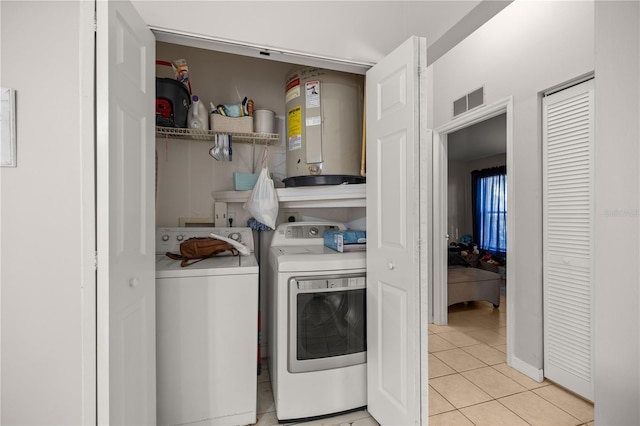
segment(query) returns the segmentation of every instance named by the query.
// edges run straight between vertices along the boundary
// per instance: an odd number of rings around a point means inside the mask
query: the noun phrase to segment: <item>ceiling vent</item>
[[[453,102],[453,115],[454,117],[483,105],[484,105],[484,88],[482,87],[458,99]]]

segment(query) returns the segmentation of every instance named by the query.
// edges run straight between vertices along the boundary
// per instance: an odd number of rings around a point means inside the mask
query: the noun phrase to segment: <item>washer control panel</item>
[[[190,238],[199,237],[210,237],[211,233],[225,237],[241,243],[249,248],[252,253],[254,251],[253,236],[253,232],[251,228],[237,227],[222,227],[218,228],[212,227],[160,227],[156,229],[156,253],[162,253],[171,252],[178,253],[180,250],[180,244]]]

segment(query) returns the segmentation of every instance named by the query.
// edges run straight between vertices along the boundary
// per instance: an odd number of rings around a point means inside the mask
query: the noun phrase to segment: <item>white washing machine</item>
[[[257,402],[258,264],[253,253],[253,234],[251,228],[158,228],[156,234],[156,302],[157,420],[159,425],[238,425],[255,423]],[[211,232],[237,241],[248,247],[251,253],[247,256],[234,256],[229,252],[199,261],[187,267],[180,267],[181,260],[173,260],[166,256],[166,252],[179,253],[179,244],[191,237],[207,237]]]
[[[344,224],[329,222],[295,222],[279,225],[274,232],[269,255],[269,367],[277,416],[280,421],[322,416],[360,408],[366,405],[366,252],[340,253],[324,246],[323,234],[325,230],[345,229]]]

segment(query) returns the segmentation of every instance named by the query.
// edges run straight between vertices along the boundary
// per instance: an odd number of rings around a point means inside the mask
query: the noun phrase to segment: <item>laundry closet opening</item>
[[[222,226],[247,227],[251,215],[244,207],[248,190],[236,190],[237,182],[234,174],[257,174],[265,164],[277,187],[284,187],[283,181],[287,176],[288,131],[285,118],[290,108],[286,101],[286,80],[293,70],[305,68],[304,65],[256,57],[161,41],[156,41],[156,60],[170,62],[184,60],[188,67],[191,95],[197,95],[209,110],[212,105],[241,104],[245,98],[253,100],[254,110],[268,110],[274,112],[273,131],[277,138],[267,140],[242,141],[233,144],[231,161],[222,161],[209,155],[215,141],[193,138],[176,138],[158,132],[156,139],[157,173],[156,178],[156,227],[208,227],[219,226],[218,209],[223,208],[227,218]],[[281,200],[276,224],[291,222],[330,221],[346,225],[350,229],[364,230],[366,226],[366,214],[364,189],[353,190],[356,194],[352,200],[340,194],[334,202],[330,194],[333,190],[345,192],[359,185],[322,185],[323,200],[306,199],[305,191],[319,188],[301,186],[295,189],[297,195]],[[268,365],[262,360],[269,355],[270,338],[269,319],[269,249],[275,231],[253,230],[255,253],[259,266],[259,312],[258,395],[263,387],[270,387],[269,374],[260,374]],[[364,66],[360,73],[342,73],[364,81]],[[339,146],[328,154],[340,156]],[[358,155],[355,172],[360,170],[361,160]],[[357,149],[360,154],[362,138],[358,137]],[[355,125],[362,128],[363,123],[361,118]],[[167,71],[159,67],[156,73],[161,74]],[[364,374],[366,364],[360,366]],[[366,395],[366,387],[361,390]]]

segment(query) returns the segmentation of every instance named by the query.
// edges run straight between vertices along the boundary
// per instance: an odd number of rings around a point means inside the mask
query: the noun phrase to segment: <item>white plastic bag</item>
[[[243,207],[259,222],[273,229],[276,227],[276,219],[278,214],[279,204],[273,181],[269,175],[267,167],[263,167],[251,194]]]

